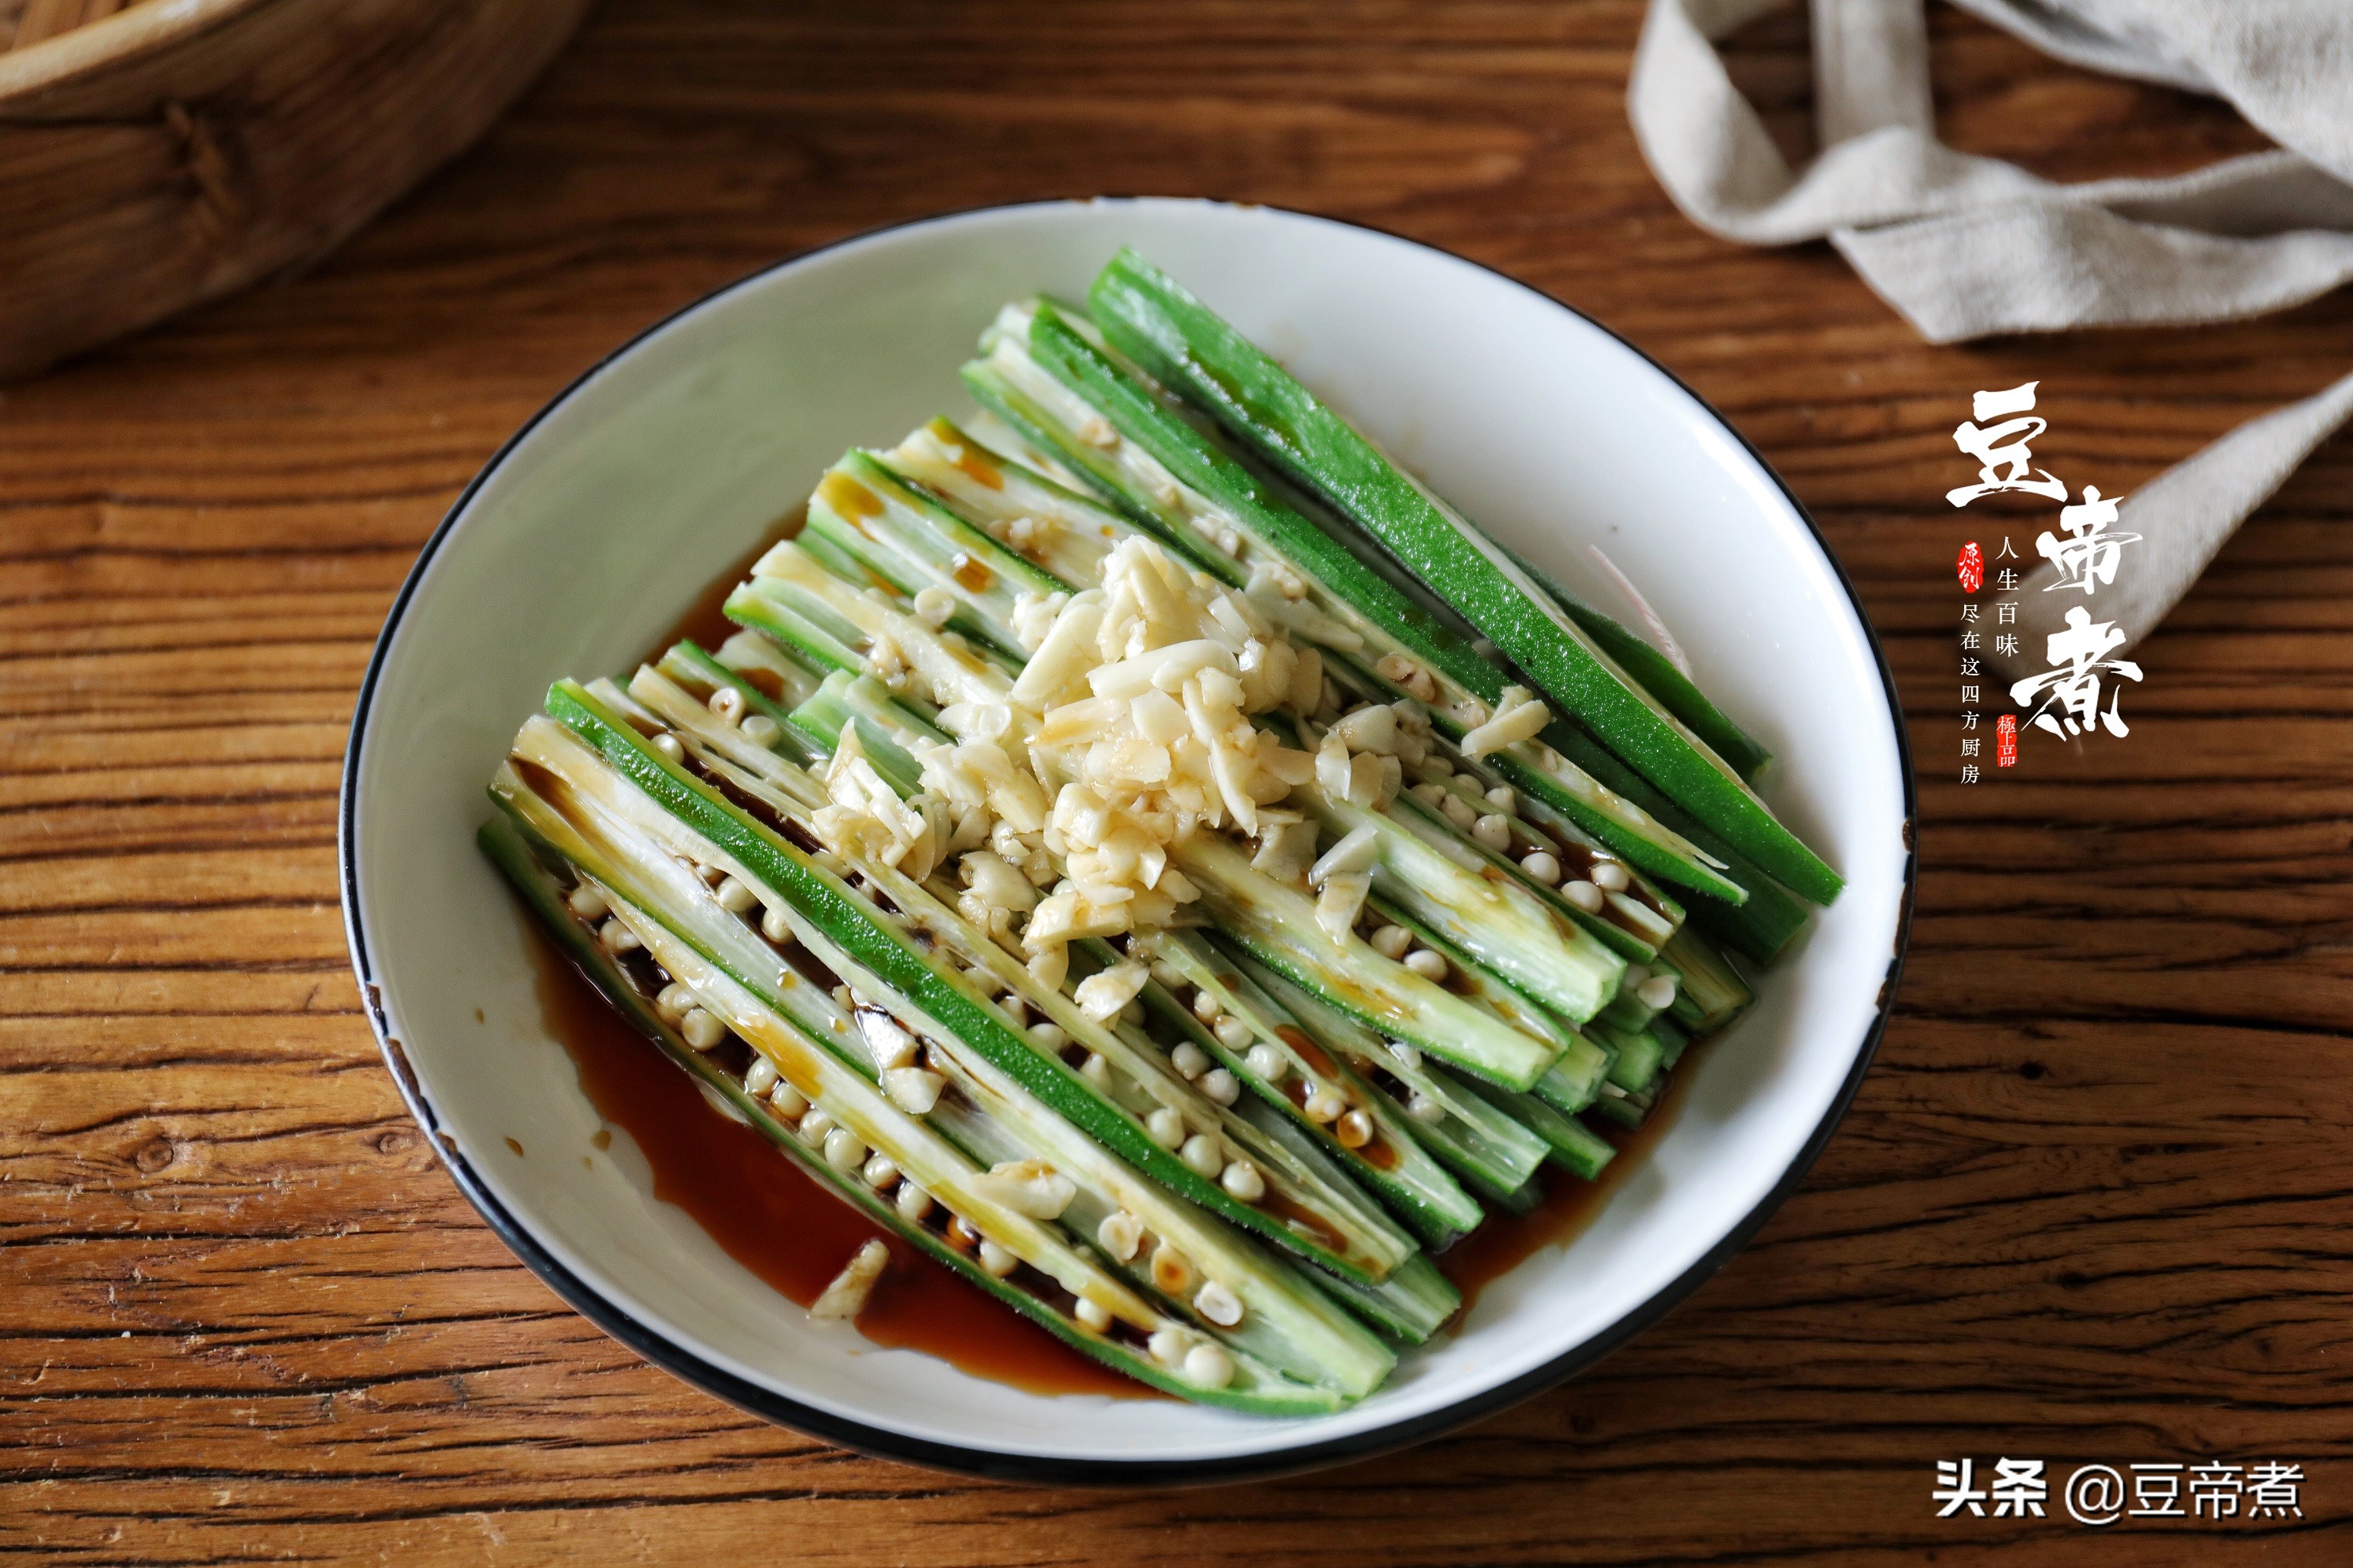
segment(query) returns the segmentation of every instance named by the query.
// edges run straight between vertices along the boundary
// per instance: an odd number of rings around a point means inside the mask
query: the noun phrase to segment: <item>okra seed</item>
[[[1171,1065],[1179,1075],[1189,1081],[1199,1079],[1210,1066],[1209,1059],[1198,1045],[1188,1039],[1178,1044],[1172,1052],[1170,1058]]]
[[[1194,1305],[1203,1317],[1220,1327],[1230,1328],[1240,1323],[1244,1314],[1242,1301],[1229,1287],[1213,1280],[1205,1284],[1194,1298]],[[1188,1354],[1187,1363],[1190,1367],[1192,1357]]]
[[[1240,1050],[1247,1047],[1254,1035],[1248,1024],[1234,1016],[1229,1015],[1219,1021],[1213,1031],[1219,1043],[1230,1050]]]
[[[1409,1070],[1420,1068],[1423,1055],[1418,1047],[1406,1041],[1392,1040],[1386,1042],[1388,1051]]]
[[[787,1121],[798,1122],[809,1109],[808,1101],[799,1091],[788,1084],[779,1081],[770,1091],[770,1102],[773,1110],[779,1118]]]
[[[1500,852],[1509,849],[1511,840],[1510,823],[1508,818],[1500,814],[1488,814],[1477,817],[1471,831],[1474,839],[1485,847]]]
[[[779,1075],[773,1062],[765,1057],[755,1056],[744,1079],[744,1091],[756,1098],[765,1097],[779,1081]]]
[[[1621,973],[1620,990],[1626,992],[1637,992],[1640,986],[1651,978],[1653,973],[1649,966],[1630,962]]]
[[[1220,1184],[1229,1194],[1244,1203],[1255,1203],[1265,1194],[1264,1179],[1254,1165],[1245,1161],[1236,1161],[1227,1165],[1220,1177]]]
[[[1018,1258],[1013,1252],[992,1240],[984,1237],[979,1244],[978,1255],[981,1267],[990,1275],[1001,1279],[1010,1274],[1018,1262]]]
[[[1233,1363],[1226,1352],[1212,1343],[1196,1343],[1186,1352],[1183,1363],[1183,1374],[1188,1383],[1205,1389],[1223,1388],[1233,1376]]]
[[[1184,1124],[1180,1114],[1173,1109],[1165,1106],[1153,1110],[1146,1121],[1146,1131],[1155,1143],[1165,1149],[1176,1149],[1185,1139]]]
[[[1233,1358],[1214,1344],[1198,1344],[1184,1353],[1184,1380],[1198,1389],[1219,1389],[1233,1382]]]
[[[1497,811],[1508,813],[1513,811],[1516,804],[1515,793],[1510,786],[1499,784],[1486,791],[1484,797],[1488,804],[1495,807]]]
[[[1303,1109],[1309,1119],[1320,1124],[1332,1122],[1339,1119],[1346,1110],[1345,1102],[1336,1094],[1327,1089],[1318,1088],[1310,1094]]]
[[[1606,900],[1600,888],[1592,881],[1574,879],[1562,888],[1562,894],[1566,900],[1579,910],[1588,913],[1598,913],[1605,907]]]
[[[1079,1069],[1082,1077],[1099,1089],[1108,1089],[1111,1081],[1110,1064],[1101,1054],[1091,1052]]]
[[[666,759],[673,763],[681,761],[684,754],[684,747],[675,734],[666,731],[654,737],[650,742],[652,749]]]
[[[731,875],[720,883],[717,893],[718,901],[732,913],[741,914],[749,910],[758,900],[752,888]]]
[[[1658,974],[1642,983],[1637,989],[1637,996],[1642,1005],[1655,1010],[1663,1010],[1672,1005],[1675,999],[1678,988],[1676,982],[1671,975]]]
[[[1432,781],[1425,781],[1412,786],[1408,793],[1433,808],[1441,808],[1443,801],[1447,798],[1447,791],[1442,784]]]
[[[636,933],[617,916],[606,921],[599,931],[600,942],[610,952],[617,954],[636,950],[642,945]]]
[[[868,1155],[867,1146],[849,1129],[838,1127],[828,1132],[823,1144],[824,1158],[836,1169],[846,1173],[862,1167]]]
[[[913,607],[918,616],[928,625],[935,628],[944,626],[953,616],[955,608],[955,600],[947,591],[934,585],[921,589],[914,596]]]
[[[1097,1226],[1096,1238],[1111,1257],[1123,1263],[1132,1261],[1141,1250],[1145,1234],[1142,1220],[1122,1209],[1108,1215]]]
[[[970,1247],[979,1243],[982,1239],[979,1234],[962,1215],[951,1215],[946,1229],[947,1237],[952,1245],[961,1249]]]
[[[910,1224],[920,1224],[928,1215],[934,1204],[930,1194],[912,1182],[902,1182],[894,1195],[894,1207],[900,1217]]]
[[[1184,973],[1164,959],[1154,959],[1149,965],[1149,972],[1153,979],[1172,993],[1180,993],[1187,983]]]
[[[742,692],[732,685],[723,685],[714,689],[707,701],[710,710],[723,722],[732,725],[737,723],[744,714],[744,703]]]
[[[1380,927],[1370,938],[1370,943],[1382,956],[1394,960],[1402,959],[1412,944],[1412,932],[1401,926],[1391,924]]]
[[[688,1011],[681,1019],[680,1028],[688,1045],[697,1051],[707,1051],[714,1047],[726,1037],[727,1030],[716,1016],[703,1008],[696,1007]]]
[[[898,1178],[899,1172],[895,1163],[887,1154],[874,1153],[865,1162],[860,1172],[861,1178],[871,1187],[878,1191],[887,1191]]]
[[[1451,822],[1460,828],[1467,830],[1472,829],[1480,815],[1459,795],[1449,793],[1440,804],[1440,813]]]
[[[696,1004],[692,992],[681,984],[673,983],[661,990],[655,1001],[656,1011],[668,1022],[677,1024]]]
[[[805,1142],[820,1147],[828,1135],[837,1129],[834,1119],[821,1108],[812,1108],[801,1118],[798,1130]]]
[[[1416,974],[1432,981],[1442,980],[1447,975],[1449,967],[1446,959],[1441,955],[1427,948],[1418,948],[1408,954],[1404,961],[1405,966]]]
[[[597,921],[609,913],[609,905],[602,895],[593,886],[584,883],[574,889],[568,897],[567,902],[574,914],[586,921]]]
[[[1205,988],[1196,992],[1190,1005],[1194,1016],[1204,1024],[1213,1026],[1223,1012],[1222,1005],[1214,994]]]
[[[762,934],[772,943],[784,944],[793,939],[793,932],[788,921],[781,910],[771,908],[764,913],[761,922]]]
[[[1184,1164],[1197,1174],[1207,1178],[1219,1176],[1225,1163],[1217,1141],[1206,1134],[1194,1134],[1182,1144],[1179,1157]]]
[[[1335,1129],[1335,1136],[1344,1147],[1354,1149],[1360,1148],[1370,1142],[1375,1131],[1374,1123],[1365,1111],[1359,1110],[1350,1111],[1339,1118]]]
[[[1270,1085],[1280,1084],[1287,1075],[1288,1064],[1282,1053],[1270,1044],[1262,1042],[1250,1047],[1246,1058],[1247,1066],[1253,1074]]]
[[[1626,890],[1630,879],[1625,867],[1614,860],[1596,860],[1589,873],[1591,881],[1599,889],[1606,892],[1615,892]]]
[[[1197,1277],[1193,1267],[1182,1252],[1165,1240],[1155,1249],[1150,1267],[1150,1274],[1155,1286],[1165,1293],[1173,1296],[1184,1294],[1190,1290]]]
[[[765,714],[754,713],[746,716],[742,720],[739,728],[744,739],[763,748],[773,749],[781,738],[782,731],[776,721]]]
[[[1211,1070],[1199,1080],[1199,1087],[1206,1096],[1221,1106],[1231,1106],[1240,1098],[1240,1082],[1228,1068],[1220,1067]]]
[[[1048,1050],[1057,1050],[1069,1043],[1069,1036],[1060,1026],[1049,1021],[1032,1025],[1029,1030],[1029,1037],[1041,1047]]]
[[[1112,1314],[1108,1310],[1090,1298],[1081,1297],[1076,1300],[1073,1314],[1081,1323],[1098,1332],[1107,1331],[1111,1325]]]
[[[1561,866],[1556,857],[1548,851],[1537,850],[1525,857],[1520,863],[1523,870],[1533,879],[1546,886],[1557,886],[1563,874]]]
[[[1426,1094],[1416,1091],[1408,1103],[1408,1113],[1415,1121],[1427,1125],[1433,1125],[1444,1120],[1446,1113],[1441,1102]]]
[[[1172,1327],[1156,1331],[1147,1338],[1146,1350],[1155,1361],[1165,1365],[1174,1367],[1181,1365],[1186,1352],[1191,1342],[1191,1336],[1182,1329]]]

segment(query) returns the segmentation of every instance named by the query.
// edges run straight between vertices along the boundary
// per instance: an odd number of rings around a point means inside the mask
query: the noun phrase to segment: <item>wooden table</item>
[[[2353,447],[2335,443],[2244,531],[2142,657],[2127,741],[2029,744],[2013,776],[1958,784],[1955,550],[2007,527],[2027,551],[2041,513],[1946,507],[1968,469],[1947,437],[1972,391],[2040,377],[2052,428],[2037,456],[2073,482],[2121,492],[2253,413],[2320,386],[2353,363],[2353,297],[2245,325],[1925,348],[1821,247],[1757,253],[1707,238],[1673,213],[1641,162],[1622,113],[1637,3],[701,5],[615,1],[499,132],[326,265],[0,395],[0,1549],[37,1561],[767,1559],[818,1563],[2342,1563],[2353,1500],[2347,1293],[2353,1290],[2353,1102],[2339,1031],[2353,1009]],[[332,814],[352,696],[381,616],[421,540],[496,443],[600,352],[752,267],[873,224],[962,205],[1098,192],[1208,193],[1338,213],[1452,247],[1546,289],[1631,338],[1715,401],[1789,479],[1856,577],[1902,682],[1921,773],[1921,878],[1910,967],[1875,1071],[1814,1174],[1753,1245],[1668,1320],[1573,1384],[1421,1450],[1302,1481],[1171,1496],[1025,1491],[865,1461],[746,1418],[639,1363],[565,1309],[476,1221],[405,1116],[358,1010],[336,903]],[[2060,175],[2168,171],[2258,143],[2219,106],[2063,70],[1983,27],[1938,16],[1937,80],[1947,135]],[[2304,1461],[2304,1518],[2266,1523],[1933,1518],[1936,1459]],[[1744,40],[1744,70],[1785,131],[1802,124],[1803,35],[1778,25]]]

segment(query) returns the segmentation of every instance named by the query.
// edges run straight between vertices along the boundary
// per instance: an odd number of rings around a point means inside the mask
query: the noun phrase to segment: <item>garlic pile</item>
[[[1135,535],[1103,554],[1099,587],[1022,599],[1014,619],[1029,660],[1012,680],[967,654],[951,662],[920,656],[921,634],[908,637],[908,658],[890,660],[893,688],[942,704],[937,721],[955,742],[914,741],[922,793],[902,803],[865,754],[852,725],[824,773],[830,802],[815,823],[828,846],[881,858],[921,879],[953,861],[963,884],[959,910],[1008,946],[1018,942],[1040,982],[1060,987],[1071,940],[1138,934],[1181,923],[1199,893],[1171,859],[1198,831],[1229,831],[1255,839],[1257,869],[1320,892],[1319,919],[1335,936],[1355,922],[1369,885],[1370,845],[1351,839],[1318,859],[1316,818],[1289,801],[1302,785],[1358,808],[1385,809],[1430,752],[1430,715],[1419,700],[1361,704],[1344,714],[1315,642],[1345,650],[1361,641],[1303,601],[1288,574],[1262,571],[1237,590]],[[1545,708],[1515,687],[1478,738],[1498,746],[1543,726]],[[1310,750],[1288,745],[1253,719],[1284,709]]]

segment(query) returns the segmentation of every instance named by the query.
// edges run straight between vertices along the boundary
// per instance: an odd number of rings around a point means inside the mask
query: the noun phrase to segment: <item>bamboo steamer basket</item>
[[[579,22],[588,0],[152,0],[0,56],[0,378],[17,376],[325,253],[433,170],[471,143],[540,71]]]

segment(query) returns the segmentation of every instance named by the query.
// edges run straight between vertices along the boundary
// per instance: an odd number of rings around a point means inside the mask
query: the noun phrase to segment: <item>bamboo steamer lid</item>
[[[0,377],[23,376],[72,353],[324,254],[420,179],[472,142],[540,71],[578,23],[587,0],[151,0],[0,55]],[[0,0],[0,22],[20,7]]]

